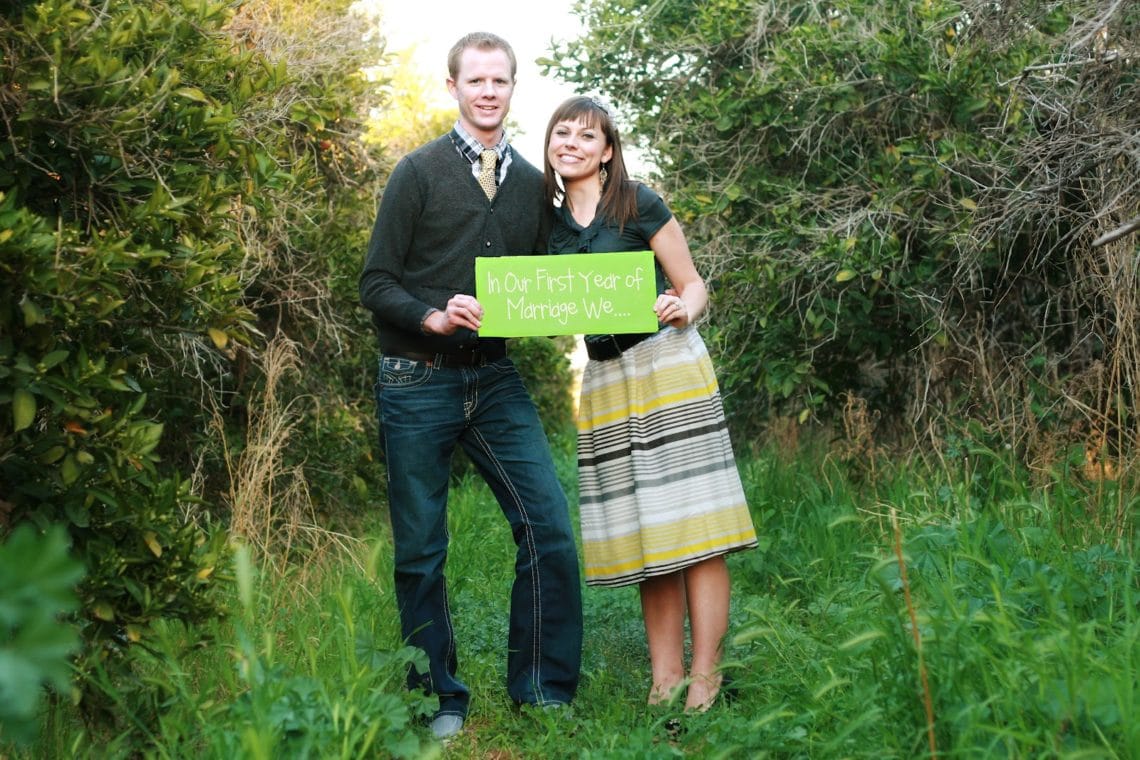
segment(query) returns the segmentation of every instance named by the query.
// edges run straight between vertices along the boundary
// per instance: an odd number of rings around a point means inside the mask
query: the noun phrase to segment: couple
[[[652,669],[649,703],[665,702],[687,682],[686,709],[707,710],[723,683],[717,668],[728,623],[729,579],[724,554],[757,545],[729,442],[716,381],[705,346],[691,324],[706,306],[707,295],[677,221],[654,191],[628,179],[611,114],[591,98],[572,98],[559,106],[546,130],[545,177],[509,146],[503,127],[515,84],[516,60],[509,43],[491,33],[470,33],[449,51],[447,87],[459,106],[454,129],[400,160],[384,190],[360,282],[361,301],[374,314],[381,352],[377,397],[395,551],[395,587],[404,638],[427,653],[429,672],[410,672],[408,685],[439,696],[432,734],[445,740],[462,730],[470,695],[459,675],[444,572],[448,543],[446,506],[451,457],[459,444],[492,488],[518,546],[509,620],[507,689],[515,703],[555,709],[569,704],[577,690],[582,640],[580,577],[573,529],[539,418],[501,339],[477,337],[483,310],[474,296],[474,256],[654,250],[656,262],[658,332],[644,335],[589,336],[578,426],[581,525],[587,584],[606,586],[639,583]],[[690,619],[692,658],[687,679],[683,663],[685,612]]]

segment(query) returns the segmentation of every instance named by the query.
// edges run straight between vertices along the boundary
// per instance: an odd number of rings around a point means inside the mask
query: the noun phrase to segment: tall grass
[[[288,376],[298,373],[297,345],[279,332],[269,341],[260,359],[262,378],[260,389],[251,394],[245,438],[239,450],[235,452],[227,441],[224,422],[220,410],[214,409],[213,430],[227,470],[229,487],[223,501],[229,510],[229,533],[249,547],[265,573],[282,574],[290,568],[299,569],[302,574],[310,567],[321,567],[320,556],[329,551],[339,551],[342,557],[354,557],[358,549],[356,537],[342,535],[321,527],[312,502],[303,466],[286,464],[286,453],[300,419],[299,398],[281,398],[281,388]],[[298,551],[305,556],[299,560],[294,556]]]
[[[432,741],[423,722],[434,701],[403,690],[403,671],[418,654],[401,646],[391,578],[391,553],[382,512],[377,510],[361,551],[347,545],[321,554],[318,566],[280,571],[238,551],[230,616],[210,625],[211,647],[188,648],[197,637],[169,624],[140,660],[139,677],[163,694],[165,710],[156,724],[95,745],[81,727],[57,721],[32,754],[37,757],[274,758],[469,757],[473,758],[858,757],[1140,757],[1140,597],[1132,554],[1136,527],[1096,518],[1097,509],[1114,516],[1122,500],[1131,516],[1140,502],[1135,492],[1109,481],[1091,486],[1063,473],[1039,488],[995,454],[975,453],[970,468],[880,463],[871,476],[804,447],[796,456],[764,450],[739,463],[762,542],[759,549],[729,557],[733,581],[732,624],[725,665],[739,691],[704,715],[683,715],[679,704],[647,709],[648,665],[636,589],[585,589],[586,631],[582,686],[570,716],[518,709],[505,694],[506,618],[514,551],[509,531],[489,491],[477,477],[458,475],[450,505],[452,545],[448,566],[462,674],[473,693],[467,729],[445,748]],[[574,500],[572,443],[556,439],[560,474]],[[673,717],[681,718],[681,732],[665,730]]]
[[[827,461],[761,459],[750,463],[746,478],[768,545],[748,558],[734,580],[745,609],[734,643],[749,692],[770,705],[741,744],[754,753],[806,757],[913,757],[930,755],[920,662],[915,642],[920,640],[931,693],[936,752],[945,757],[1056,756],[1130,757],[1140,755],[1140,725],[1135,721],[1140,618],[1131,544],[1114,546],[1114,536],[1064,529],[1095,507],[1083,489],[1059,481],[1049,489],[1033,493],[997,457],[983,458],[963,482],[958,472],[927,470],[916,464],[897,469],[870,488],[856,489]],[[898,512],[903,551],[899,561],[884,513]],[[915,636],[904,592],[904,571],[910,583],[919,636]]]
[[[362,563],[346,557],[307,571],[310,587],[298,594],[293,586],[297,573],[265,578],[245,545],[236,549],[230,615],[208,626],[209,647],[198,644],[201,638],[177,624],[159,625],[153,638],[135,652],[136,677],[160,694],[164,709],[156,723],[143,726],[138,719],[130,720],[133,729],[115,737],[93,734],[77,724],[57,725],[28,757],[105,758],[109,757],[200,758],[292,758],[433,757],[439,751],[416,726],[418,720],[431,713],[432,702],[403,688],[407,664],[423,660],[418,650],[401,646],[395,606],[380,570],[385,565],[386,543],[376,542]],[[128,712],[132,705],[122,701],[119,708]]]

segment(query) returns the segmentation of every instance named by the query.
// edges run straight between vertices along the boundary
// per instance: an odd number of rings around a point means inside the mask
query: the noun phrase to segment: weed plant
[[[477,476],[458,474],[450,505],[451,550],[448,566],[461,673],[473,691],[472,710],[464,732],[444,747],[432,741],[424,723],[435,701],[403,689],[403,672],[420,654],[402,646],[392,589],[390,545],[379,508],[364,552],[326,552],[319,567],[274,575],[275,565],[255,563],[244,549],[237,551],[229,616],[209,625],[210,647],[189,646],[201,638],[173,625],[162,626],[136,662],[138,678],[162,696],[163,713],[116,736],[99,736],[68,720],[61,706],[36,746],[12,752],[12,757],[274,758],[708,758],[1140,757],[1140,600],[1133,556],[1135,526],[1098,519],[1098,509],[1135,515],[1139,498],[1122,483],[1085,484],[1064,471],[1040,488],[995,454],[976,453],[970,470],[915,461],[877,467],[873,478],[855,477],[840,459],[803,451],[762,451],[739,461],[762,545],[729,558],[733,584],[732,626],[724,663],[737,691],[704,715],[683,714],[680,703],[647,709],[648,663],[636,589],[585,589],[586,635],[581,689],[570,714],[518,709],[505,694],[506,619],[515,547],[491,493]],[[575,503],[572,441],[555,436],[560,475]],[[671,718],[680,718],[681,731],[665,730]]]

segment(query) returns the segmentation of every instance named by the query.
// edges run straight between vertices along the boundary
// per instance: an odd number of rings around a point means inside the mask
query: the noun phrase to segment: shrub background
[[[721,0],[699,3],[586,0],[581,7],[586,33],[552,51],[548,70],[611,100],[658,162],[661,186],[693,240],[697,259],[714,288],[710,333],[735,430],[752,437],[779,417],[817,421],[837,431],[848,395],[867,402],[883,439],[936,447],[969,420],[988,443],[1000,441],[1041,472],[1065,460],[1071,448],[1118,456],[1136,448],[1140,356],[1134,325],[1140,281],[1134,264],[1139,246],[1132,222],[1140,219],[1140,165],[1135,161],[1140,120],[1140,12],[1135,3],[1099,2],[1056,3],[955,1],[798,3]]]
[[[225,574],[228,531],[256,539],[283,516],[268,516],[269,525],[233,527],[249,504],[231,478],[250,444],[251,399],[266,397],[266,359],[274,345],[289,344],[304,370],[273,379],[294,418],[292,443],[261,477],[261,493],[302,472],[310,504],[345,512],[360,489],[344,487],[355,476],[372,477],[364,367],[371,344],[364,316],[354,311],[356,274],[384,168],[382,154],[367,155],[360,142],[359,105],[370,90],[360,71],[380,58],[381,49],[344,24],[345,2],[153,2],[50,0],[5,6],[0,19],[1,68],[0,215],[0,499],[4,523],[64,524],[88,573],[81,587],[82,674],[124,666],[130,646],[146,643],[152,623],[165,617],[191,622],[217,613],[210,590]],[[98,694],[87,693],[84,707],[98,711]]]
[[[929,649],[940,743],[1015,754],[1137,744],[1136,731],[1121,718],[1136,711],[1135,463],[1140,342],[1136,341],[1140,12],[1135,3],[836,2],[583,0],[584,35],[550,52],[549,71],[614,102],[662,170],[656,181],[685,225],[714,296],[706,325],[764,546],[738,562],[748,605],[738,612],[740,667],[767,701],[689,733],[689,741],[806,753],[823,744],[848,753],[893,739],[898,756],[912,756],[926,739],[914,678],[909,619],[889,555],[888,509],[900,512]],[[312,750],[340,737],[345,756],[379,747],[396,757],[420,754],[414,721],[431,707],[399,687],[411,651],[383,648],[398,635],[383,593],[388,547],[374,413],[375,340],[356,294],[357,273],[387,170],[402,150],[450,123],[430,114],[407,133],[368,134],[367,109],[396,113],[378,20],[356,16],[347,0],[24,0],[0,6],[0,570],[43,551],[42,603],[2,602],[0,656],[27,657],[27,632],[65,615],[67,626],[19,682],[50,685],[42,748],[111,747],[111,752]],[[510,543],[484,491],[457,467],[455,519],[479,537],[459,564],[457,597],[478,610],[472,657],[479,683],[495,682],[494,646],[505,618],[494,609]],[[612,756],[614,735],[634,743],[629,754],[662,752],[655,716],[643,716],[635,631],[593,648],[582,719],[607,729],[579,733],[597,756]],[[512,350],[552,437],[567,492],[574,491],[567,339],[516,341]],[[492,745],[566,749],[491,700]],[[0,742],[34,734],[26,700],[0,715]],[[587,611],[600,622],[638,617],[630,599],[596,597]],[[804,434],[826,459],[789,462]],[[782,674],[764,667],[780,655],[802,664]],[[1044,706],[1029,717],[1020,712],[1026,697]],[[384,709],[385,725],[357,718]]]

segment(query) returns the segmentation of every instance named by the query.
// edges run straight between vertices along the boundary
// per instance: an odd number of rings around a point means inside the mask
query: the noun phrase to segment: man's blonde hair
[[[459,72],[460,60],[463,52],[469,48],[475,48],[481,50],[502,50],[507,54],[510,64],[512,83],[515,79],[517,71],[517,61],[513,49],[506,40],[490,32],[472,32],[459,39],[451,49],[448,56],[448,68],[450,79],[455,80]]]

